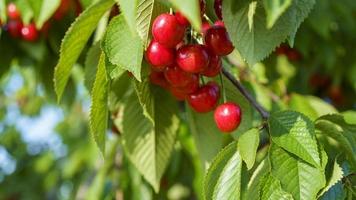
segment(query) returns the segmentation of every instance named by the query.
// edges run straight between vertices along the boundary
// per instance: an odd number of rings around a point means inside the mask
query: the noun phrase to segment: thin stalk
[[[234,85],[249,102],[260,114],[263,119],[266,120],[267,120],[269,116],[269,112],[264,109],[252,96],[244,86],[229,72],[224,68],[222,68],[222,72],[225,77]]]

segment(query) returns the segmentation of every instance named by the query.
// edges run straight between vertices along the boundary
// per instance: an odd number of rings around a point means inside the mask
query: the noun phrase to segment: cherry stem
[[[222,76],[222,72],[220,70],[219,76],[222,89],[223,98],[223,102],[226,103],[227,102],[226,93],[223,80]]]
[[[264,109],[253,97],[248,91],[241,83],[241,82],[236,79],[231,73],[224,68],[222,68],[222,72],[227,79],[234,85],[249,102],[260,114],[263,120],[267,120],[269,116],[269,112]]]
[[[205,81],[203,76],[200,76],[200,80],[201,78],[202,85],[205,85]]]

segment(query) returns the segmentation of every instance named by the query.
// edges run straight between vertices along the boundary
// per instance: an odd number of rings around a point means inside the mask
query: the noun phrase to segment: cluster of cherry
[[[2,23],[0,19],[0,25],[4,30],[8,32],[11,37],[16,38],[21,38],[26,41],[33,42],[37,40],[39,36],[39,32],[41,32],[45,34],[47,33],[49,28],[49,24],[48,21],[42,26],[41,30],[37,30],[35,23],[32,22],[28,24],[24,24],[21,18],[21,13],[17,7],[15,3],[12,2],[7,5],[7,11],[8,21],[2,26]],[[54,19],[60,21],[69,10],[71,6],[71,0],[61,0],[59,7],[57,9],[52,17]],[[78,1],[76,4],[76,10],[78,7],[77,13],[79,13],[81,9]]]
[[[150,79],[152,83],[160,86],[170,91],[177,100],[186,100],[189,104],[196,112],[203,113],[209,112],[215,109],[215,120],[219,129],[224,132],[230,132],[234,130],[239,126],[241,119],[241,108],[236,104],[231,102],[225,103],[217,107],[220,96],[220,89],[218,84],[213,81],[200,85],[200,76],[213,77],[218,76],[221,71],[222,65],[221,56],[225,56],[231,53],[235,49],[230,39],[223,22],[219,20],[211,26],[206,20],[203,24],[201,35],[203,39],[203,44],[193,43],[187,44],[183,42],[189,22],[182,13],[176,11],[175,15],[166,13],[160,15],[153,21],[152,30],[153,39],[147,48],[145,56],[151,67]],[[220,8],[216,15],[221,16],[221,0],[220,1],[220,6],[214,6]],[[201,1],[202,14],[204,12],[204,1]]]
[[[9,3],[7,6],[7,15],[9,19],[6,25],[4,26],[6,31],[14,38],[18,38],[20,37],[27,41],[35,41],[38,37],[38,32],[34,23],[29,23],[31,24],[24,25],[21,19],[21,15],[20,12],[17,7],[14,3]]]

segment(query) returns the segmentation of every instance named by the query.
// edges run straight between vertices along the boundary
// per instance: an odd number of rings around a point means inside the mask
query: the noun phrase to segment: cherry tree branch
[[[227,79],[234,85],[249,102],[260,114],[263,119],[264,120],[268,119],[269,115],[269,112],[264,109],[253,97],[243,85],[228,71],[224,68],[222,68],[222,72]]]

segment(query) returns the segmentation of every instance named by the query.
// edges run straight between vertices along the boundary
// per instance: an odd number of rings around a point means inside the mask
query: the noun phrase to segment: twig
[[[263,120],[264,120],[268,119],[269,115],[269,112],[264,109],[251,95],[239,81],[229,72],[224,68],[222,68],[222,72],[227,79],[238,89],[241,93],[250,103],[260,114]]]

